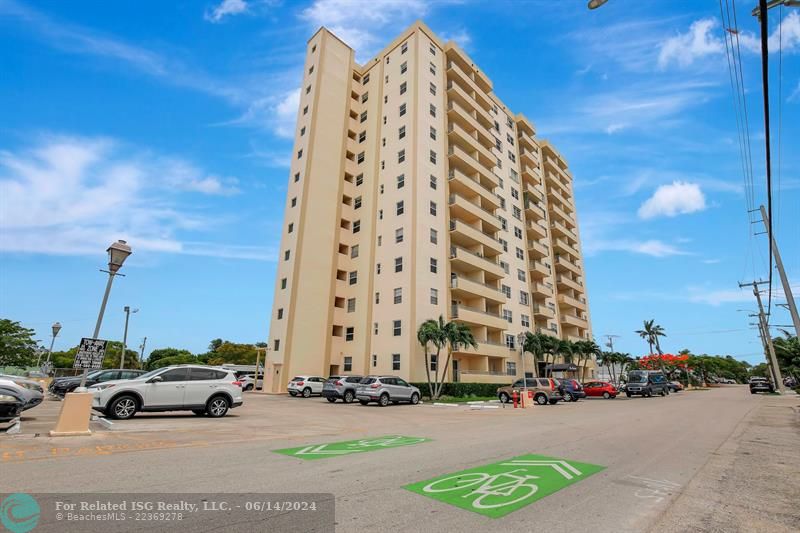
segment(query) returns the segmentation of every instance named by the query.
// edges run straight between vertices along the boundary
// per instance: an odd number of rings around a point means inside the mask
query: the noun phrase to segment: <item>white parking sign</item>
[[[78,351],[75,357],[73,368],[92,369],[98,369],[102,368],[102,364],[105,354],[107,342],[106,340],[87,338],[82,338],[80,344]]]

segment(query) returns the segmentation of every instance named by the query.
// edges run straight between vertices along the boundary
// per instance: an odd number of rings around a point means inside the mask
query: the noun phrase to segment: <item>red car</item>
[[[584,390],[588,398],[589,397],[602,397],[606,399],[614,399],[620,392],[615,388],[613,384],[606,382],[595,381],[593,382],[584,383]]]

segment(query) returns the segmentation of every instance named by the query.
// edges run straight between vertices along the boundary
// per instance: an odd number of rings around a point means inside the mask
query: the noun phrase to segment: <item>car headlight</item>
[[[114,384],[96,384],[89,388],[88,391],[91,392],[102,391],[115,386]]]
[[[10,395],[0,394],[0,403],[16,403],[20,401],[15,397]]]

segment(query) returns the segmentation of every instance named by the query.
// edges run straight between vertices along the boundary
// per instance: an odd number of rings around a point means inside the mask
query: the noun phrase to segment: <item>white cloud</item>
[[[611,135],[622,130],[626,127],[624,124],[617,123],[613,123],[606,127],[605,130],[607,134]]]
[[[204,18],[211,22],[218,23],[225,17],[229,15],[234,15],[243,13],[248,10],[248,3],[244,0],[222,0],[216,7],[209,11],[206,11]]]
[[[255,258],[260,254],[266,259],[275,259],[263,247],[244,248],[229,245],[197,242],[183,243],[179,235],[202,233],[218,223],[194,208],[181,206],[180,197],[188,193],[214,195],[234,193],[232,177],[224,180],[203,172],[190,163],[174,157],[166,157],[139,150],[109,138],[88,138],[69,136],[45,137],[27,149],[15,151],[0,151],[0,252],[64,254],[94,254],[119,237],[129,240],[138,251],[164,252],[227,257]]]
[[[800,82],[798,82],[798,85],[790,95],[787,100],[788,101],[793,102],[799,100],[800,100]]]
[[[675,246],[662,241],[653,239],[641,241],[624,239],[620,240],[590,240],[584,239],[583,249],[589,256],[604,251],[618,251],[640,254],[660,258],[681,255],[688,255],[689,253]]]
[[[680,214],[686,214],[701,211],[706,208],[705,196],[698,184],[678,181],[674,181],[672,184],[659,186],[653,195],[642,204],[638,211],[639,218],[648,219],[660,216],[674,217]]]
[[[472,38],[466,29],[462,28],[454,32],[443,31],[438,34],[441,39],[445,42],[452,41],[456,43],[457,45],[463,49],[467,49],[471,43]]]
[[[701,303],[716,306],[728,303],[753,302],[753,292],[740,289],[709,289],[697,287],[689,287],[688,292],[688,300],[693,303]]]
[[[784,53],[791,53],[800,48],[800,14],[792,10],[787,15],[772,32],[768,38],[768,49],[770,53],[777,53],[781,46]],[[742,47],[751,52],[757,54],[761,54],[761,43],[760,38],[753,33],[747,32],[742,32],[739,37],[739,41]]]
[[[724,52],[724,42],[719,38],[714,36],[710,33],[718,27],[718,21],[712,17],[693,22],[687,33],[679,34],[668,39],[661,44],[658,59],[659,68],[666,68],[670,63],[675,62],[682,67],[690,66],[696,60],[705,56],[718,54]]]
[[[721,262],[721,260],[719,259],[706,259],[701,261],[704,264],[717,264]]]

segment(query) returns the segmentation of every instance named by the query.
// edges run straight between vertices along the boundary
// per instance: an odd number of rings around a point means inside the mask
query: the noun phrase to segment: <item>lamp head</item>
[[[588,3],[588,8],[592,10],[597,8],[605,4],[608,0],[590,0]]]
[[[62,326],[59,322],[55,322],[52,326],[52,329],[53,337],[56,337],[62,327]]]
[[[112,274],[117,272],[122,266],[127,257],[132,254],[131,247],[123,240],[119,240],[110,245],[107,251],[109,255],[109,270]]]

